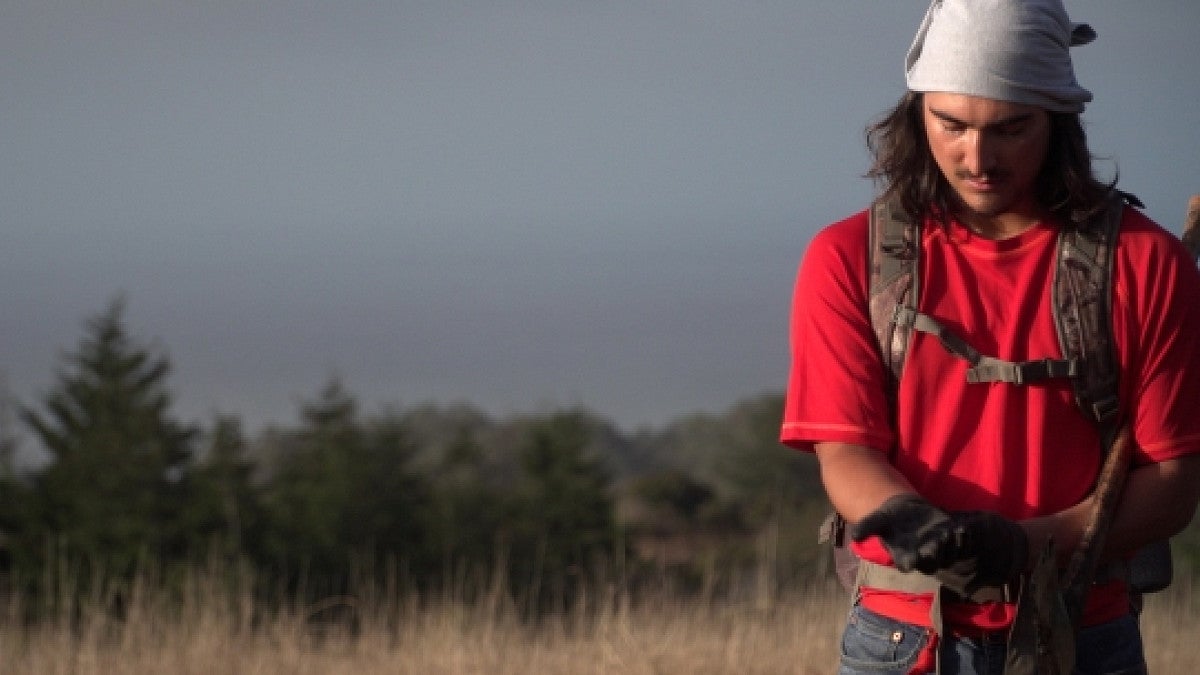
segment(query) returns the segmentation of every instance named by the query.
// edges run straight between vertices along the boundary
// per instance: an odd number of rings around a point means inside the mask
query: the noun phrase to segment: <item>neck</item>
[[[960,222],[975,234],[988,239],[997,240],[1002,240],[1017,236],[1027,231],[1036,225],[1042,219],[1027,217],[994,217],[984,218],[960,217]]]
[[[1029,230],[1047,218],[1048,214],[1041,209],[1020,209],[997,213],[981,213],[960,207],[955,214],[960,223],[979,236],[994,240],[1002,240],[1017,236]]]

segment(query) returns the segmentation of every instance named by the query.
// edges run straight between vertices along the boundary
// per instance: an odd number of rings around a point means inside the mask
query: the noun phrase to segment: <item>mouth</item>
[[[989,193],[997,191],[1001,186],[1003,181],[1000,177],[995,175],[986,174],[981,176],[961,175],[959,177],[963,185],[972,191],[982,193]]]

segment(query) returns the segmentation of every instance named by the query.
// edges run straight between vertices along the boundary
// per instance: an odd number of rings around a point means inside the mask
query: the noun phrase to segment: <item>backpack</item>
[[[1015,363],[985,355],[931,317],[917,311],[920,286],[919,274],[920,226],[905,213],[896,200],[877,200],[870,209],[870,265],[869,310],[884,366],[889,405],[894,417],[898,385],[913,330],[934,335],[949,353],[970,363],[967,375],[968,382],[1006,382],[1020,387],[1053,378],[1070,378],[1075,401],[1082,414],[1096,426],[1105,455],[1111,448],[1119,427],[1117,384],[1119,376],[1115,353],[1111,314],[1113,256],[1125,204],[1143,207],[1134,195],[1114,191],[1099,214],[1084,224],[1059,229],[1056,253],[1057,264],[1052,283],[1052,310],[1063,357]],[[1172,574],[1169,544],[1164,540],[1141,549],[1127,568],[1120,571],[1134,590],[1141,593],[1160,591],[1170,583]],[[821,540],[833,539],[836,567],[844,585],[852,589],[857,582],[857,560],[845,545],[845,522],[835,514],[822,526]]]

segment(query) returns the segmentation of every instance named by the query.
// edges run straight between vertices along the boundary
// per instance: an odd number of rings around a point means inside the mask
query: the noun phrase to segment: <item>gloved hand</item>
[[[996,587],[1017,581],[1027,564],[1029,546],[1027,534],[1020,525],[993,512],[971,511],[950,513],[953,524],[952,551],[949,555],[954,561],[934,574],[941,582],[962,595],[968,596],[982,587]]]
[[[1025,568],[1028,552],[1028,538],[1018,524],[992,512],[976,511],[946,513],[917,495],[907,494],[893,497],[850,529],[851,538],[859,542],[870,536],[879,536],[898,569],[905,572],[914,570],[935,576],[951,589],[963,595],[968,595],[983,587],[998,586],[1015,581]]]
[[[884,546],[891,556],[897,569],[903,572],[918,571],[929,575],[955,562],[953,541],[954,535],[953,522],[949,514],[936,507],[920,496],[913,494],[900,494],[889,499],[877,509],[849,529],[853,541],[860,542],[871,536],[879,536]]]

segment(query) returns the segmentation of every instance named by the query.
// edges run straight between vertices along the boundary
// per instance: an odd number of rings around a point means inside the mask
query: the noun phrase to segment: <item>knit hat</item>
[[[1088,24],[1072,24],[1060,0],[933,0],[920,26],[906,59],[906,79],[909,90],[921,92],[950,92],[1038,106],[1054,112],[1082,112],[1085,103],[1092,100],[1092,93],[1077,84],[1068,47],[1090,43],[1098,35]]]

